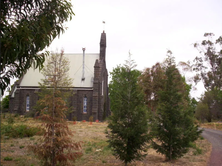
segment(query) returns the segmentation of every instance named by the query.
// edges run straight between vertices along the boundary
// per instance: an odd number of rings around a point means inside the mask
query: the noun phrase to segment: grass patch
[[[107,123],[93,123],[93,125],[89,125],[89,123],[85,123],[79,122],[76,124],[69,122],[69,128],[73,134],[72,139],[76,142],[82,141],[82,148],[83,156],[72,165],[81,166],[90,166],[94,165],[99,166],[114,166],[121,166],[123,165],[121,161],[115,158],[112,154],[111,148],[108,145],[107,138],[105,132],[104,132],[107,126]],[[166,162],[164,157],[151,148],[148,149],[148,155],[141,161],[136,161],[128,165],[130,166],[140,166],[144,165],[151,166],[172,166],[170,165],[178,166],[182,166],[186,165],[193,166],[199,166],[206,165],[210,155],[210,149],[211,147],[209,142],[202,138],[201,138],[194,143],[196,144],[191,144],[191,147],[188,153],[181,158],[177,160],[172,163]],[[26,145],[31,144],[38,144],[38,141],[41,136],[35,135],[31,137],[23,137],[22,139],[18,137],[14,138],[10,136],[10,139],[2,139],[1,146],[2,144],[1,151],[2,161],[1,165],[9,165],[8,161],[3,159],[7,157],[11,158],[10,165],[12,166],[16,165],[21,166],[31,166],[29,165],[40,166],[42,162],[36,158],[33,153],[27,150]],[[12,127],[20,125],[25,125],[31,127],[36,127],[37,124],[40,124],[40,121],[29,118],[24,123],[24,117],[19,117],[21,119],[15,118],[15,122]],[[5,121],[4,125],[9,124]],[[201,148],[201,150],[197,150]],[[14,151],[14,153],[11,152]]]
[[[204,123],[200,124],[201,127],[206,128],[218,130],[222,130],[222,123],[218,122],[212,122],[210,123]]]
[[[202,149],[198,147],[197,146],[195,143],[191,143],[188,145],[191,145],[189,146],[195,150],[193,153],[194,155],[198,155],[202,154]]]
[[[20,149],[22,149],[26,146],[19,146]]]
[[[33,137],[31,137],[30,140],[35,140],[35,138]]]
[[[12,161],[14,159],[11,157],[6,156],[8,157],[4,157],[4,161]]]
[[[87,154],[92,152],[92,147],[87,147],[85,150],[86,155]]]

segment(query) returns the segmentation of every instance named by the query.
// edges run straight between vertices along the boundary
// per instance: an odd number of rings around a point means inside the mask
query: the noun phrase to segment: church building
[[[85,53],[86,52],[85,48],[82,49],[83,53],[65,54],[64,55],[70,62],[69,71],[69,75],[73,80],[73,85],[70,89],[74,92],[70,99],[70,107],[72,107],[72,112],[67,116],[69,120],[73,120],[73,117],[76,117],[78,121],[84,120],[88,121],[90,116],[93,116],[94,121],[96,120],[103,121],[106,117],[110,115],[110,108],[109,104],[110,102],[108,94],[108,72],[106,66],[106,34],[104,31],[101,35],[100,44],[100,49],[99,53]],[[10,93],[9,110],[12,113],[17,113],[21,115],[24,115],[32,111],[38,99],[38,93],[40,89],[38,82],[41,82],[41,79],[45,79],[44,78],[43,74],[37,69],[30,68],[18,81],[16,81]]]

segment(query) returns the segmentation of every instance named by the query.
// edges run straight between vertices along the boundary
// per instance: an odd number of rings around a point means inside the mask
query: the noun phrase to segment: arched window
[[[86,95],[83,99],[83,113],[86,114],[87,112],[87,99]]]
[[[30,109],[30,97],[28,96],[26,96],[26,111],[27,113]]]

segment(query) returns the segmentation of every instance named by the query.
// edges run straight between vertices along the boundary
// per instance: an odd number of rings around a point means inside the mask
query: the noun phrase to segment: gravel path
[[[210,129],[207,129],[205,128],[202,134],[202,136],[208,140],[212,145],[212,150],[210,159],[208,163],[208,166],[222,166],[222,131]]]

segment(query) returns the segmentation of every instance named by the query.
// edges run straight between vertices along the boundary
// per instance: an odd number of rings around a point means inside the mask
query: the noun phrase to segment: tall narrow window
[[[103,97],[103,91],[104,85],[104,81],[102,81],[102,90],[101,94]]]
[[[28,112],[30,109],[30,100],[29,96],[26,96],[26,111]]]
[[[83,113],[85,113],[86,115],[87,111],[87,98],[86,95],[83,99]]]

